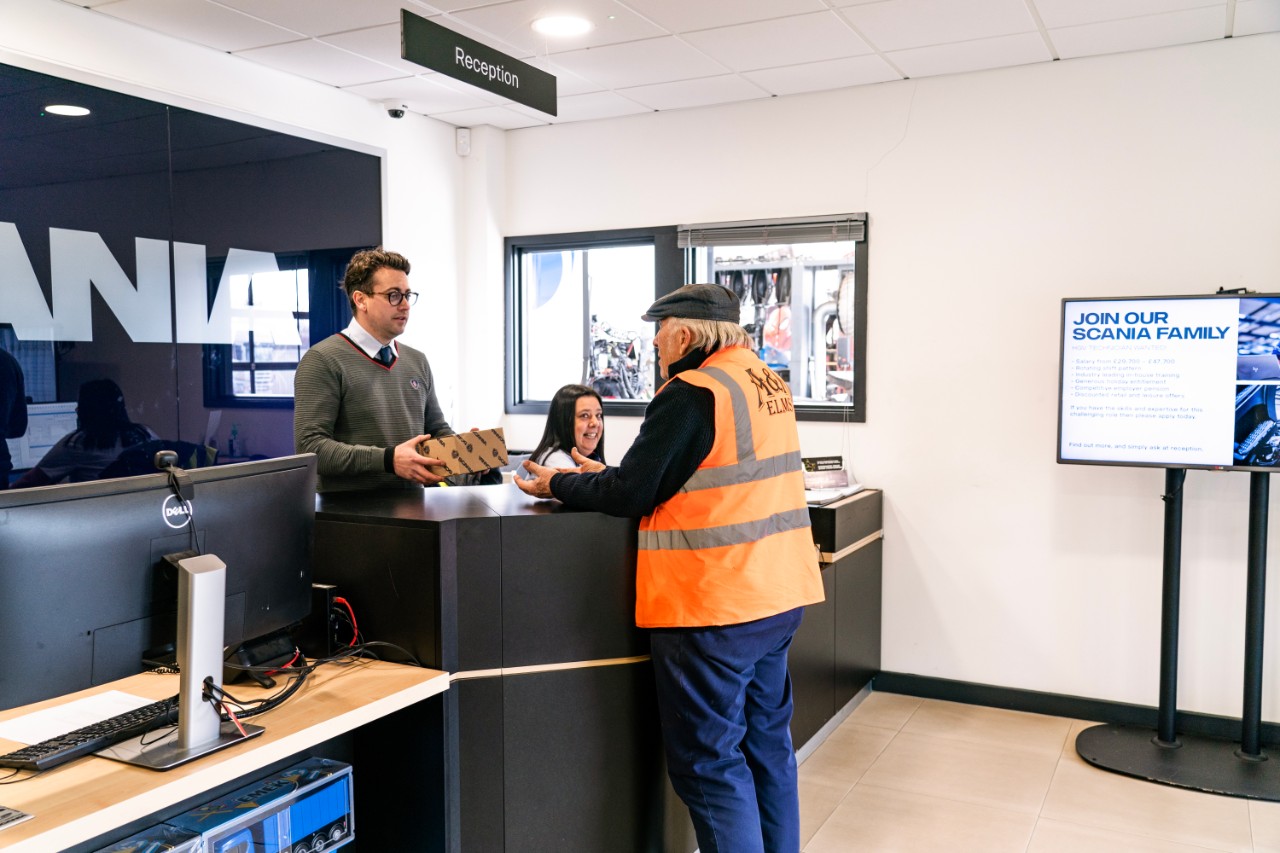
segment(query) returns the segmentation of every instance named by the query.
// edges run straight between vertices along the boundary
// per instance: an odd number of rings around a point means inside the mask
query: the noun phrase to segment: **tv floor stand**
[[[1269,479],[1269,473],[1251,472],[1248,531],[1245,654],[1240,742],[1176,732],[1177,657],[1180,586],[1182,495],[1185,469],[1166,469],[1160,692],[1157,729],[1111,724],[1090,727],[1077,736],[1076,750],[1085,761],[1100,768],[1147,780],[1218,794],[1280,802],[1280,754],[1272,759],[1261,749],[1260,733]]]

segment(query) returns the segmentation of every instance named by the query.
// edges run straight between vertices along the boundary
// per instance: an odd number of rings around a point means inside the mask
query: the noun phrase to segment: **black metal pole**
[[[1157,741],[1165,745],[1176,745],[1177,670],[1178,662],[1182,512],[1182,492],[1186,470],[1180,469],[1166,469],[1164,503],[1165,501],[1160,676]]]
[[[1263,674],[1262,670],[1265,605],[1267,534],[1269,491],[1269,473],[1253,472],[1250,476],[1250,491],[1245,636],[1245,646],[1241,750],[1242,756],[1255,758],[1260,756],[1260,726]]]

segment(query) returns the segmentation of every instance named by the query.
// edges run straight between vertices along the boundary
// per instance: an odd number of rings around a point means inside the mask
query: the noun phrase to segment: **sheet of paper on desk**
[[[33,815],[8,807],[0,806],[0,830],[19,824],[26,820],[30,819]]]
[[[0,737],[26,744],[34,744],[144,706],[155,701],[118,691],[108,691],[40,711],[20,716],[0,723]]]
[[[817,489],[805,489],[805,496],[807,504],[814,506],[824,506],[856,493],[864,487],[860,484],[852,484],[839,488]]]

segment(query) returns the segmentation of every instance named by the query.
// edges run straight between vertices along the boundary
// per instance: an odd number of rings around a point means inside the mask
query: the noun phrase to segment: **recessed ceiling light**
[[[543,17],[534,21],[531,27],[537,32],[547,36],[562,37],[581,35],[592,29],[592,24],[587,20],[580,17],[564,15]]]
[[[90,110],[84,107],[71,105],[53,104],[44,107],[44,112],[51,114],[66,116],[85,116],[90,114]]]

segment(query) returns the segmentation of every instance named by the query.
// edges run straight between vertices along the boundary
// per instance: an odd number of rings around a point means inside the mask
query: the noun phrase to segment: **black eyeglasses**
[[[419,293],[412,291],[402,291],[393,289],[388,291],[370,293],[370,295],[377,296],[384,296],[392,306],[398,306],[402,301],[406,301],[408,305],[412,306],[416,301]]]

